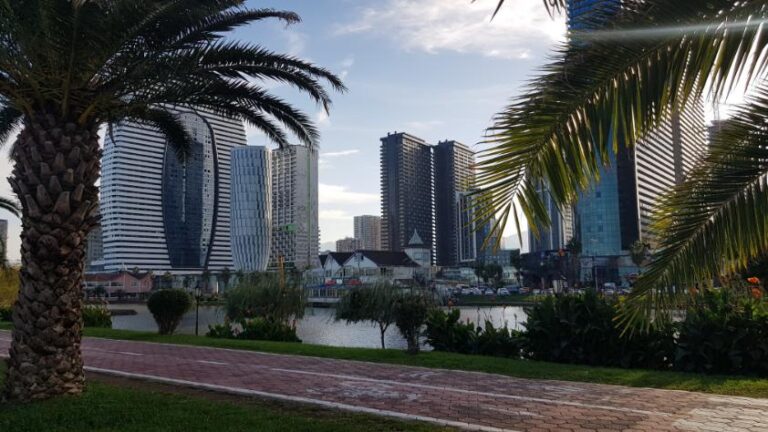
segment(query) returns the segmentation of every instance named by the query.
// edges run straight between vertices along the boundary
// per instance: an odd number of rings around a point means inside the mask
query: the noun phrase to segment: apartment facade
[[[175,112],[193,138],[188,156],[183,162],[167,144],[166,139],[158,130],[147,125],[129,122],[118,124],[105,138],[100,201],[104,264],[105,271],[117,271],[128,268],[138,268],[144,271],[184,273],[194,273],[206,268],[214,272],[233,266],[230,242],[230,157],[232,149],[245,145],[246,139],[242,121],[223,117],[200,110],[179,107]]]
[[[454,266],[460,263],[460,237],[464,228],[456,221],[457,212],[460,204],[457,199],[457,194],[469,191],[473,188],[475,181],[474,169],[475,155],[467,146],[456,141],[441,141],[434,147],[435,220],[436,232],[436,263],[440,266]]]
[[[274,267],[280,264],[302,270],[318,266],[319,247],[318,178],[318,150],[304,146],[292,145],[272,151],[272,237],[270,266]]]
[[[434,185],[434,169],[432,147],[422,139],[406,133],[393,133],[381,138],[380,156],[381,160],[382,228],[382,249],[392,251],[404,251],[415,231],[430,250],[434,250],[435,230]]]
[[[369,250],[382,250],[381,233],[381,217],[372,215],[354,216],[354,238],[360,241],[360,249]]]

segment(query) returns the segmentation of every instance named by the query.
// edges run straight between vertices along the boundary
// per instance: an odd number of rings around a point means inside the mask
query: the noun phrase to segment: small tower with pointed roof
[[[409,257],[421,267],[427,268],[431,266],[431,249],[425,245],[417,230],[414,230],[413,234],[410,239],[408,244],[404,251]]]

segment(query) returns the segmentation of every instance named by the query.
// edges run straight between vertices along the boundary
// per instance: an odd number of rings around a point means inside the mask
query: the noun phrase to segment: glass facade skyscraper
[[[247,272],[261,272],[266,270],[269,264],[272,226],[271,156],[269,148],[261,146],[249,146],[234,149],[232,153],[232,219],[231,234],[232,250],[235,270],[241,270]]]

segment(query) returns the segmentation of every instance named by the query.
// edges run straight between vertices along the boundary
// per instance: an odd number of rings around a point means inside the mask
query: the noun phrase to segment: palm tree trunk
[[[14,169],[10,182],[22,205],[22,264],[20,294],[13,308],[14,327],[7,372],[5,395],[9,399],[23,401],[48,398],[60,394],[77,394],[82,391],[84,382],[83,365],[80,348],[82,328],[82,286],[86,236],[95,223],[94,210],[98,203],[98,191],[95,185],[100,169],[100,150],[98,142],[98,127],[94,125],[83,126],[59,120],[52,115],[41,115],[27,120],[15,144],[13,153]]]

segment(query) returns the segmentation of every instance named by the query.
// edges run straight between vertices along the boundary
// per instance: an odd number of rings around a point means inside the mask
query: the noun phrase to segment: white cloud
[[[482,0],[472,3],[468,0],[385,0],[381,6],[364,9],[358,19],[337,29],[337,34],[372,33],[393,38],[407,50],[434,53],[445,51],[464,53],[475,53],[490,57],[525,59],[531,56],[531,50],[545,41],[548,47],[552,41],[564,39],[565,23],[563,17],[551,18],[540,0],[519,0],[506,3],[497,17],[491,21],[491,16],[497,0]]]
[[[411,121],[406,123],[407,130],[417,133],[425,133],[430,132],[440,126],[444,125],[444,122],[440,120],[430,120],[426,121]]]
[[[323,184],[319,184],[319,202],[322,207],[329,204],[364,204],[377,203],[379,200],[379,195],[374,193],[356,192],[351,191],[345,186]]]
[[[328,112],[323,109],[321,109],[316,113],[315,118],[315,122],[320,128],[324,128],[328,127],[332,124],[331,123]]]
[[[348,149],[350,150],[345,150],[334,152],[325,152],[321,154],[321,158],[331,158],[347,156],[360,153],[360,149]]]
[[[343,210],[332,209],[319,210],[319,218],[322,220],[343,221],[351,220],[353,216]]]

